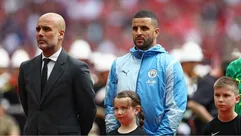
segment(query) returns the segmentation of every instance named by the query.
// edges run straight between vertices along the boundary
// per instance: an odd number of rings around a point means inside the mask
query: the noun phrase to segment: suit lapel
[[[32,67],[30,70],[30,79],[33,80],[34,85],[33,86],[33,91],[35,95],[36,99],[34,100],[37,100],[37,103],[40,103],[41,87],[41,68],[42,64],[41,55],[40,55],[36,57],[36,61],[35,59]]]
[[[41,99],[41,102],[40,105],[48,95],[52,89],[52,88],[56,83],[63,73],[64,71],[64,64],[67,58],[67,54],[62,48],[62,50],[56,62],[55,63],[54,67],[46,84],[46,86],[45,86],[43,95]]]

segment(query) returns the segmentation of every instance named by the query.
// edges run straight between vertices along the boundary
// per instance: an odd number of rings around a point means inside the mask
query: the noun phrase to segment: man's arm
[[[210,122],[213,118],[213,116],[209,113],[205,107],[197,102],[196,102],[193,100],[189,100],[187,106],[189,108],[205,123],[206,123]]]
[[[213,109],[212,108],[210,112],[204,107],[206,107],[213,103],[213,97],[214,93],[213,89],[213,85],[215,81],[214,77],[216,77],[215,75],[215,71],[211,71],[210,74],[198,80],[197,90],[194,94],[192,98],[189,100],[188,101],[187,107],[191,109],[195,115],[205,123],[207,123],[213,119],[211,113],[217,111]],[[213,76],[212,77],[212,78],[209,77]]]
[[[94,101],[94,97],[95,95],[93,89],[93,85],[92,81],[90,77],[89,69],[87,64],[83,63],[74,74],[73,76],[75,77],[73,85],[73,90],[75,98],[75,100],[77,108],[79,114],[79,118],[81,130],[81,134],[84,135],[88,135],[89,132],[92,127],[94,119],[95,119],[96,111],[96,106]]]
[[[114,115],[114,111],[113,106],[114,97],[116,96],[116,89],[117,83],[116,70],[115,65],[116,67],[116,61],[114,61],[112,65],[111,71],[110,71],[106,87],[106,94],[104,103],[105,105],[106,111],[105,116],[106,128],[106,132],[108,133],[113,130],[117,128],[118,126],[117,120],[116,119]]]
[[[165,82],[166,80],[165,100],[164,111],[164,115],[160,125],[158,129],[155,134],[156,135],[174,135],[176,132],[176,130],[182,119],[185,111],[186,110],[187,98],[187,90],[183,72],[182,68],[179,62],[175,61],[171,61],[167,67],[166,70],[166,77]]]
[[[19,70],[18,83],[18,89],[20,100],[26,116],[28,115],[28,108],[27,99],[27,95],[25,85],[26,87],[25,82],[23,70],[23,66],[25,63],[23,62],[20,66]]]

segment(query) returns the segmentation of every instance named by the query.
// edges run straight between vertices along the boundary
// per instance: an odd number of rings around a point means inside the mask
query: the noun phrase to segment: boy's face
[[[214,89],[214,98],[215,104],[218,110],[219,111],[223,112],[228,111],[234,111],[235,103],[236,105],[239,101],[239,95],[236,95],[233,91],[228,88],[224,87],[220,87],[222,88],[218,88]]]
[[[117,120],[123,125],[127,125],[131,123],[136,121],[136,116],[139,111],[139,108],[135,107],[132,107],[131,104],[131,98],[127,97],[125,98],[115,98],[114,101],[114,114]]]

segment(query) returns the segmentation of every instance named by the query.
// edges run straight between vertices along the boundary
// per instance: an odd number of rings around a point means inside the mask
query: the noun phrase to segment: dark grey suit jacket
[[[93,84],[89,73],[89,69],[87,64],[71,57],[62,49],[62,50],[56,62],[48,80],[44,89],[43,95],[41,98],[41,74],[42,56],[40,55],[28,61],[22,63],[20,67],[19,78],[18,77],[20,99],[25,113],[27,118],[26,123],[24,129],[24,134],[37,135],[42,135],[46,134],[50,135],[71,134],[80,134],[87,135],[91,128],[95,117],[96,112],[96,108],[94,98]]]

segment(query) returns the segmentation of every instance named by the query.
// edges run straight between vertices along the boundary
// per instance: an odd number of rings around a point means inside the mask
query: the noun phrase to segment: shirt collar
[[[51,59],[51,60],[56,62],[58,58],[59,54],[60,55],[62,48],[62,46],[58,51],[49,57],[44,56],[43,52],[42,55],[42,60],[45,58]]]

